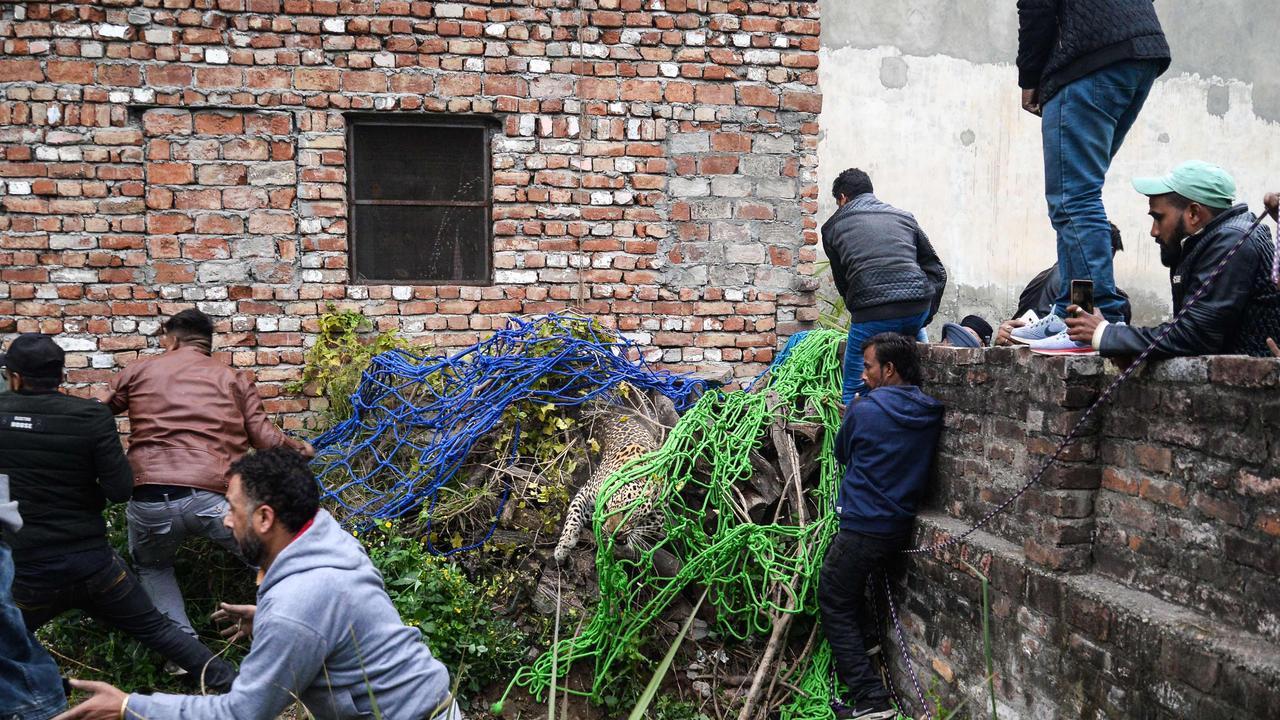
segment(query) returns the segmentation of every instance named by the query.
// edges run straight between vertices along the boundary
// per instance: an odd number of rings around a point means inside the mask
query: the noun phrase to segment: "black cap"
[[[960,325],[971,329],[975,331],[986,345],[990,345],[993,333],[993,328],[989,323],[979,316],[975,315],[968,315],[961,320]]]
[[[0,365],[25,377],[44,379],[61,379],[64,367],[65,351],[55,343],[51,337],[38,333],[23,333],[13,340],[5,353],[0,353]]]

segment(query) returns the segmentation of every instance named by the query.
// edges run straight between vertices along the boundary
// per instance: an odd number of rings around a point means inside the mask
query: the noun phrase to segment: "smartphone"
[[[1071,280],[1070,299],[1071,303],[1079,307],[1082,313],[1091,313],[1094,311],[1093,298],[1093,281],[1089,280]]]

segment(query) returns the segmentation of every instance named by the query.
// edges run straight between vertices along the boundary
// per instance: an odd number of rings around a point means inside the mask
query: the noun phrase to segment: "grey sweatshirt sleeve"
[[[242,664],[238,676],[227,694],[208,696],[176,695],[130,695],[127,708],[129,720],[158,720],[172,718],[187,720],[273,720],[311,685],[322,669],[327,652],[325,639],[311,627],[287,618],[275,617],[260,628],[256,626],[251,651]]]

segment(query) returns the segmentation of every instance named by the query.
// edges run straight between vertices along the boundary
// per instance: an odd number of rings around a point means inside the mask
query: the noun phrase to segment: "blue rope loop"
[[[513,404],[524,401],[561,407],[577,407],[594,399],[612,399],[623,382],[641,391],[655,391],[671,399],[678,412],[688,408],[710,385],[702,379],[650,367],[634,344],[584,317],[557,313],[528,319],[513,318],[491,337],[450,355],[416,355],[404,350],[392,350],[375,357],[351,397],[353,415],[312,441],[318,452],[313,462],[324,500],[343,508],[345,525],[360,527],[402,517],[425,505],[433,514],[440,490],[454,481],[478,442],[497,427]],[[482,540],[449,550],[431,549],[441,555],[477,548],[493,536],[497,517]],[[518,423],[509,449],[509,464],[518,459],[520,434]],[[509,483],[499,499],[498,516],[510,493]]]

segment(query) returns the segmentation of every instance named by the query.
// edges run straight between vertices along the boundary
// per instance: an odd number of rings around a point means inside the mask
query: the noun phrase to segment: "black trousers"
[[[884,538],[841,529],[832,542],[825,556],[819,576],[818,599],[824,633],[831,648],[836,675],[850,690],[849,701],[854,704],[870,700],[888,700],[889,694],[866,651],[869,646],[879,642],[878,624],[869,606],[867,592],[869,588],[878,597],[882,597],[881,575],[905,546],[909,536]]]
[[[101,622],[132,636],[148,648],[173,662],[209,688],[221,691],[229,688],[237,673],[229,662],[217,657],[204,645],[158,611],[132,572],[111,548],[104,546],[100,549],[88,550],[17,565],[12,593],[28,630],[32,633],[54,618],[71,609],[80,609]]]

